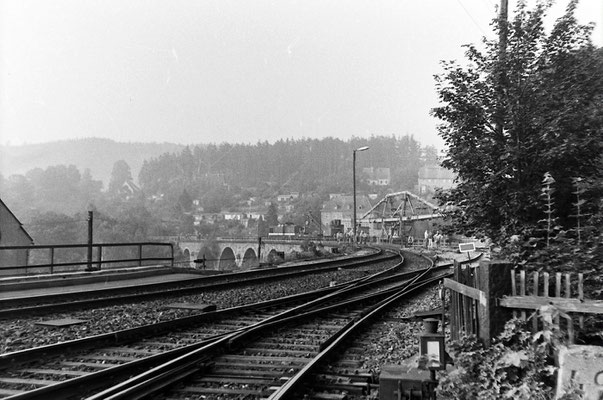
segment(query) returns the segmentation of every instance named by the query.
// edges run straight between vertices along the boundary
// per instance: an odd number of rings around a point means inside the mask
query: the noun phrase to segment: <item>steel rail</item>
[[[294,376],[289,378],[286,383],[277,389],[267,400],[280,400],[291,397],[293,391],[298,389],[299,387],[315,368],[334,352],[342,342],[386,308],[410,293],[424,286],[441,280],[444,277],[438,276],[424,281],[418,282],[421,278],[431,271],[427,271],[412,280],[409,284],[376,305],[367,313],[358,320],[353,321],[330,338],[329,343],[325,343],[321,352],[310,361],[299,371]]]
[[[167,365],[161,366],[154,370],[109,389],[104,392],[88,398],[88,400],[98,400],[137,399],[153,393],[202,369],[202,365],[195,365],[194,357],[203,353],[203,348],[198,351],[189,355],[192,359],[184,357]],[[252,335],[255,330],[261,331],[267,327],[279,325],[310,315],[324,312],[329,308],[352,304],[360,300],[354,299],[341,302],[336,305],[308,312],[302,315],[292,316],[282,319],[274,319],[270,322],[264,321],[243,329],[238,333],[234,333],[227,339],[230,348],[247,336]],[[446,264],[434,267],[432,259],[432,264],[430,268],[419,271],[416,277],[410,282],[403,284],[401,288],[388,289],[383,292],[387,294],[394,292],[386,301],[392,302],[409,293],[427,284],[438,281],[451,274],[443,274],[429,280],[420,282],[414,287],[410,287],[425,275],[436,269],[442,269],[449,268],[452,264]],[[362,321],[366,321],[383,307],[378,306],[372,306],[372,311],[367,312]],[[340,341],[333,337],[321,345],[321,349],[326,346],[336,345]],[[482,255],[478,255],[475,259],[464,260],[463,263],[473,262]],[[383,295],[383,294],[375,294],[368,297]],[[350,323],[349,325],[357,326],[357,323]],[[173,370],[169,368],[173,365]],[[327,296],[333,296],[333,293]]]
[[[264,330],[307,318],[311,316],[319,315],[329,310],[337,309],[344,305],[386,295],[382,293],[373,293],[353,300],[348,300],[300,313],[305,308],[311,308],[317,304],[300,306],[295,313],[289,312],[281,314],[281,318],[273,318],[253,325],[232,333],[219,344],[209,346],[195,351],[131,379],[96,395],[87,398],[87,400],[99,400],[138,399],[175,382],[181,379],[185,371],[184,377],[196,372],[201,368],[198,364],[200,360],[206,360],[212,351],[217,351],[215,346],[232,348],[252,336],[258,334]],[[403,282],[402,287],[408,287],[410,282]],[[419,276],[424,275],[428,269],[424,272],[415,274]],[[331,298],[333,294],[324,297]],[[411,281],[416,281],[416,277]]]
[[[353,335],[379,314],[383,310],[399,300],[408,294],[417,290],[426,285],[432,284],[452,274],[452,273],[438,276],[419,282],[417,282],[430,271],[426,271],[416,278],[405,288],[397,292],[377,305],[368,313],[359,320],[349,324],[336,335],[330,339],[328,343],[324,343],[321,347],[322,351],[317,355],[283,385],[270,395],[267,400],[280,400],[290,398],[299,387],[320,364],[334,353],[343,342]],[[484,255],[481,253],[475,257],[467,260],[462,260],[460,264],[466,264],[474,262],[480,259]],[[439,267],[451,267],[453,263],[442,265]]]
[[[8,353],[0,354],[0,370],[48,356],[87,349],[110,344],[121,344],[136,339],[165,333],[176,328],[204,322],[211,319],[220,318],[246,311],[261,309],[314,298],[349,287],[358,283],[373,279],[378,279],[398,268],[398,264],[383,271],[333,286],[265,301],[221,310],[211,311],[205,313],[157,323],[79,339]]]
[[[279,320],[298,318],[303,309],[311,308],[313,303],[280,314],[265,320],[237,330],[227,336],[217,336],[214,343],[210,340],[188,347],[177,349],[167,353],[160,354],[142,362],[146,369],[150,366],[174,357],[181,355],[179,359],[170,361],[168,365],[175,365],[170,372],[159,372],[160,377],[154,376],[150,379],[154,382],[173,375],[182,376],[182,370],[177,366],[183,359],[187,361],[191,357],[199,362],[195,356],[201,352],[219,348],[219,344],[232,346],[243,332],[248,330],[252,332],[255,328],[263,323],[270,322],[275,325]],[[111,377],[120,375],[123,370],[133,371],[134,365],[130,363],[104,370],[102,374],[86,376],[69,380],[64,384],[57,384],[42,388],[11,398],[16,399],[44,399],[53,394],[62,396],[72,392],[79,392],[78,387],[91,387],[93,382],[99,379],[106,381]],[[347,283],[322,291],[326,298],[332,298],[336,292],[345,292],[346,288],[350,289],[354,286],[361,287],[366,285],[367,278],[358,279],[353,283]],[[141,390],[156,384],[145,380],[136,384]],[[421,270],[396,275],[400,276],[418,274]],[[379,281],[378,276],[383,275],[386,271],[373,275],[375,281]],[[192,354],[182,354],[196,348]],[[386,295],[384,291],[381,296]],[[266,305],[271,302],[264,302]],[[298,314],[292,317],[291,314]],[[313,313],[324,311],[320,310]],[[443,268],[447,266],[439,266]]]
[[[99,380],[106,384],[110,378],[126,372],[130,375],[135,370],[141,367],[147,369],[152,366],[186,353],[200,347],[211,345],[216,341],[220,342],[222,335],[218,335],[215,339],[187,346],[154,356],[150,357],[139,362],[135,361],[110,368],[106,370],[72,379],[11,397],[9,399],[44,399],[54,395],[66,396],[70,393],[77,393],[83,388],[88,388],[96,386]],[[64,343],[60,345],[52,345],[26,351],[16,352],[22,354],[5,354],[0,356],[0,360],[5,362],[4,368],[17,363],[23,363],[41,354],[46,355],[59,352],[67,345],[73,350],[94,346],[94,343],[103,345],[112,344],[116,342],[128,342],[134,337],[145,336],[141,333],[147,329],[151,329],[153,333],[172,329],[179,325],[173,321],[161,323],[161,328],[156,325],[136,328],[115,333],[77,340],[76,343]],[[323,289],[298,295],[289,296],[284,298],[288,302],[298,299],[311,298],[352,287],[359,283],[363,285],[369,284],[368,280],[372,278],[379,278],[398,267],[398,264],[386,270],[349,282]],[[254,308],[266,308],[282,302],[282,298],[240,307],[236,311],[248,310]],[[188,321],[193,320],[210,319],[220,312],[210,312],[208,313],[181,319]],[[265,319],[269,321],[278,319],[291,313],[286,311],[279,316]],[[222,310],[223,314],[235,311],[234,309]]]

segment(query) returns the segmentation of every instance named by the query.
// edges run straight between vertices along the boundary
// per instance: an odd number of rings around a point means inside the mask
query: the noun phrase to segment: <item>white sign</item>
[[[459,246],[459,250],[461,253],[464,252],[468,252],[475,251],[475,244],[472,242],[468,243],[460,243]]]

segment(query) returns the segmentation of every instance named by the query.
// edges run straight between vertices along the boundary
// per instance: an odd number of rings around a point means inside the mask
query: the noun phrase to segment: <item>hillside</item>
[[[126,160],[132,171],[132,176],[136,179],[141,168],[143,161],[167,152],[180,152],[184,146],[170,143],[126,143],[116,142],[108,139],[92,138],[51,142],[39,144],[31,144],[15,146],[8,146],[0,145],[0,173],[6,178],[15,174],[23,174],[35,168],[43,168],[56,165],[74,165],[82,172],[86,169],[90,169],[93,179],[102,180],[106,188],[110,177],[113,165],[116,161],[121,159]]]

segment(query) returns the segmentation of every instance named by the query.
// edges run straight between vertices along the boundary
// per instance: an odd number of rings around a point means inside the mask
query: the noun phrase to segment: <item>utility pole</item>
[[[507,24],[508,18],[508,0],[500,0],[500,8],[498,20],[499,36],[499,61],[497,89],[497,101],[495,123],[497,134],[502,142],[503,141],[505,107],[504,100],[504,90],[507,81],[506,66],[506,52],[508,40],[508,28]]]
[[[501,0],[500,6],[499,21],[499,35],[500,49],[503,56],[506,52],[507,40],[508,29],[507,31],[508,9],[508,0]]]
[[[357,241],[356,234],[357,236],[356,215],[356,176],[356,152],[368,150],[369,148],[368,146],[364,146],[353,150],[353,222],[353,237],[352,242],[356,247]]]
[[[87,270],[89,271],[93,270],[92,264],[93,242],[93,211],[88,211],[88,242],[87,265]]]

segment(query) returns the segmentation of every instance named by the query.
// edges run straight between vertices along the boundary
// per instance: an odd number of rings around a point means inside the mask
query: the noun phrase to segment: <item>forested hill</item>
[[[8,146],[0,145],[0,173],[6,178],[15,174],[24,174],[35,168],[45,169],[49,166],[62,165],[74,165],[81,171],[89,169],[94,179],[102,180],[106,186],[110,179],[114,163],[119,160],[126,160],[132,171],[133,177],[137,176],[144,160],[156,157],[163,153],[180,151],[184,146],[170,143],[122,143],[107,139],[93,138],[51,142],[39,144],[30,144],[14,146]]]
[[[280,140],[273,144],[265,142],[252,145],[232,144],[193,146],[185,148],[179,153],[165,154],[145,162],[138,177],[140,185],[147,195],[157,194],[180,193],[185,189],[196,198],[202,198],[207,192],[225,186],[259,190],[253,192],[261,195],[263,187],[271,192],[278,191],[296,191],[307,193],[352,192],[352,150],[369,145],[368,150],[357,154],[357,172],[360,182],[365,167],[389,168],[391,172],[391,189],[412,189],[417,183],[417,171],[423,164],[436,162],[437,152],[434,147],[423,148],[412,136],[396,137],[379,136],[366,139],[354,138],[347,141],[331,138],[320,139]]]

